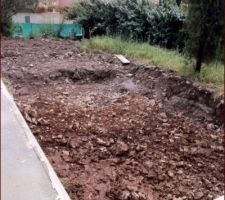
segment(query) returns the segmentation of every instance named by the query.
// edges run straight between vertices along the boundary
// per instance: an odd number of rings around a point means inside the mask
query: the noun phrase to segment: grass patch
[[[102,37],[98,37],[92,38],[88,40],[83,40],[81,47],[81,50],[86,51],[93,49],[97,49],[108,52],[114,54],[122,54],[130,58],[143,60],[147,63],[156,65],[172,69],[176,71],[179,75],[183,75],[193,79],[196,79],[193,68],[193,61],[188,60],[186,57],[174,50],[170,50],[158,47],[159,46],[152,46],[147,43],[142,43],[128,40],[124,40],[119,37],[111,37],[106,36]],[[222,92],[224,85],[224,68],[223,63],[214,64],[213,63],[209,64],[203,64],[202,71],[198,80],[201,82],[209,84],[218,87]]]

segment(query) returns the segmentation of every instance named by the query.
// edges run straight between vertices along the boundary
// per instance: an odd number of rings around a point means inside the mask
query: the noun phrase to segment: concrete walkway
[[[31,132],[9,93],[3,83],[1,81],[1,200],[6,200],[71,200],[66,192],[39,145]]]

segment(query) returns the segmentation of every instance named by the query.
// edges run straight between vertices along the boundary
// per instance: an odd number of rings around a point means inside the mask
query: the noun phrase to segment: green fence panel
[[[36,37],[46,35],[44,34],[49,34],[57,36],[59,32],[59,36],[65,38],[70,36],[70,32],[72,31],[74,32],[74,36],[81,37],[82,37],[83,33],[82,32],[82,27],[78,24],[43,24],[25,23],[13,23],[12,32],[12,36],[15,37],[21,36],[26,38],[32,36]]]

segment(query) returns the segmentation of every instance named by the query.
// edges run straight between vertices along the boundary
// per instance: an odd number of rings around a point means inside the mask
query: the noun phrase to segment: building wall
[[[54,2],[55,7],[60,8],[70,7],[73,1],[74,0],[55,0],[55,4]]]
[[[41,24],[61,24],[63,21],[63,15],[57,12],[56,13],[52,12],[48,12],[44,13],[19,13],[15,14],[12,18],[12,21],[15,23],[25,23],[25,18],[26,16],[30,16],[30,23]]]

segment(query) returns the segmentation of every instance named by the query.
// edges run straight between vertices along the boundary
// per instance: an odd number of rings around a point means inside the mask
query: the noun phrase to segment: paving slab
[[[70,200],[68,195],[56,174],[29,128],[16,105],[12,97],[7,90],[3,82],[1,82],[1,185],[2,189],[1,194],[1,200],[6,200]]]

